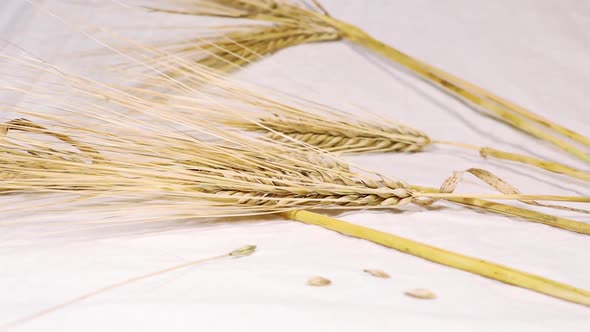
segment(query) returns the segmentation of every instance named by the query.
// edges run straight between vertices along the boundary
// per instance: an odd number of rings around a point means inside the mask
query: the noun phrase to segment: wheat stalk
[[[332,40],[346,39],[384,56],[405,67],[415,74],[452,95],[469,103],[479,110],[484,110],[497,119],[515,128],[552,144],[586,162],[590,162],[590,153],[563,139],[565,137],[590,148],[589,138],[542,117],[475,85],[427,64],[375,39],[357,27],[331,17],[314,1],[318,10],[308,9],[288,1],[193,0],[194,10],[191,5],[185,10],[168,10],[160,8],[149,8],[157,12],[166,12],[189,15],[201,15],[234,18],[245,18],[268,22],[284,27],[286,23],[292,29],[308,29],[320,32],[330,31],[334,35]],[[251,60],[251,54],[255,54],[262,49],[262,55],[269,54],[264,52],[264,47],[258,45],[253,49],[229,56],[222,55],[218,57],[212,54],[214,58],[239,65]],[[244,40],[247,45],[257,44],[257,40],[264,41],[264,34],[260,28],[253,29],[246,27],[236,42]],[[229,34],[227,38],[219,37],[223,42],[218,45],[222,49],[226,40],[230,39]],[[236,67],[223,67],[222,70],[229,71]],[[270,35],[275,27],[266,27]],[[285,44],[286,47],[295,45]]]
[[[0,324],[0,328],[3,330],[13,329],[31,321],[45,316],[70,306],[87,300],[98,295],[138,282],[171,272],[222,259],[245,257],[254,253],[256,246],[248,245],[237,249],[229,253],[217,256],[190,261],[146,274],[115,283],[90,292],[61,303],[4,324]]]

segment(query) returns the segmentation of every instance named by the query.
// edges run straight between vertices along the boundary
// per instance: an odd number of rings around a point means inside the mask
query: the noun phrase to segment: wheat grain
[[[332,284],[331,280],[328,279],[320,276],[316,276],[311,278],[307,281],[307,285],[312,286],[319,287],[323,287],[328,286]]]
[[[437,298],[436,294],[431,291],[427,289],[420,288],[418,289],[413,289],[405,292],[404,294],[410,297],[418,299],[425,299],[429,300]]]
[[[390,275],[385,272],[385,271],[377,269],[364,269],[363,271],[373,276],[378,278],[389,279],[390,277]]]

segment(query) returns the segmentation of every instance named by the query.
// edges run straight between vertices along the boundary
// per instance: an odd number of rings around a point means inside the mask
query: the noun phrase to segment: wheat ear
[[[320,148],[327,151],[337,153],[397,152],[418,152],[433,144],[443,144],[478,151],[483,158],[492,158],[514,162],[539,168],[551,172],[561,174],[586,181],[590,181],[590,173],[556,162],[529,157],[525,155],[512,153],[488,147],[480,147],[460,143],[430,139],[426,134],[416,129],[403,125],[388,126],[350,121],[337,124],[341,127],[339,131],[329,125],[330,119],[326,118],[316,122],[317,115],[297,119],[278,116],[261,118],[258,125],[252,122],[232,123],[237,127],[252,131],[267,132],[268,138],[285,142],[294,139]]]
[[[222,73],[226,73],[236,70],[253,62],[260,58],[273,54],[283,49],[303,44],[339,40],[340,36],[337,32],[321,30],[305,27],[294,27],[290,25],[277,25],[268,27],[264,26],[255,26],[247,31],[237,30],[217,37],[197,39],[185,42],[172,43],[166,46],[170,53],[186,57],[196,64],[206,66]],[[188,69],[181,67],[167,72],[167,75],[182,81],[182,73]],[[149,59],[147,63],[166,60],[166,57]]]
[[[301,7],[287,1],[237,1],[215,0],[195,0],[198,10],[175,10],[152,9],[153,11],[170,12],[192,15],[203,15],[252,19],[271,22],[276,24],[287,23],[298,28],[311,26],[334,30],[343,38],[375,52],[405,67],[415,74],[454,96],[468,102],[476,108],[484,110],[499,120],[508,124],[515,128],[552,144],[586,162],[590,162],[590,154],[567,141],[553,134],[558,134],[590,148],[590,142],[589,138],[544,118],[475,85],[427,64],[375,39],[357,27],[327,15],[324,9],[317,11]],[[249,42],[254,42],[255,35]]]

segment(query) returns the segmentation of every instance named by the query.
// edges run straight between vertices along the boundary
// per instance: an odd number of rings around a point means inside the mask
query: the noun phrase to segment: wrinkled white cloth
[[[0,322],[7,321],[107,285],[148,272],[194,259],[222,254],[246,244],[257,244],[260,250],[251,257],[209,263],[141,282],[93,298],[22,326],[21,331],[496,331],[581,331],[590,327],[590,311],[583,307],[436,264],[360,240],[348,238],[321,228],[278,219],[252,218],[248,221],[211,224],[173,223],[166,229],[140,224],[114,236],[103,228],[80,236],[46,237],[64,230],[50,228],[0,232]],[[590,85],[590,2],[537,0],[500,1],[436,0],[405,1],[397,0],[350,1],[322,0],[332,15],[357,25],[384,42],[490,90],[581,133],[590,134],[590,114],[587,97]],[[551,147],[484,116],[385,62],[343,42],[302,46],[285,50],[240,72],[237,77],[338,107],[374,113],[421,129],[435,138],[534,154],[586,169],[584,164]],[[590,290],[590,266],[586,263],[590,244],[589,237],[545,226],[439,203],[444,208],[432,210],[413,209],[402,213],[357,212],[344,214],[343,219],[479,258],[514,267]],[[388,154],[346,157],[359,166],[413,183],[437,186],[454,171],[477,167],[488,169],[527,193],[590,195],[588,184],[524,167],[482,159],[471,152],[435,147],[430,153]],[[0,45],[17,45],[48,62],[64,62],[79,49],[79,39],[63,33],[64,23],[23,0],[3,0],[0,4]],[[199,18],[159,16],[152,20],[139,19],[123,10],[111,11],[105,2],[46,1],[40,2],[52,11],[82,22],[91,21],[117,27],[136,26],[126,30],[147,38],[158,35],[157,23],[199,25]],[[57,215],[26,216],[40,220],[93,220],[81,210]],[[425,287],[438,295],[437,300],[418,300],[402,295],[407,290]],[[306,279],[318,275],[331,279],[332,286],[319,288],[306,286]],[[459,186],[467,193],[490,189],[470,179]],[[362,271],[368,268],[383,269],[392,279],[375,279]],[[20,220],[16,216],[0,216],[0,224]],[[586,216],[549,211],[556,214],[583,220]]]

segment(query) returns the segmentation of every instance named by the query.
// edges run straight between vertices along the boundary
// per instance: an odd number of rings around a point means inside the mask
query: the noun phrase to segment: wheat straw
[[[213,257],[195,260],[187,262],[132,278],[98,289],[77,297],[26,316],[4,324],[0,325],[0,329],[5,330],[13,329],[26,323],[53,313],[57,311],[89,299],[98,295],[135,283],[171,272],[201,264],[226,258],[234,257],[235,258],[248,256],[254,253],[256,246],[249,245],[237,249],[227,254],[217,256]]]

